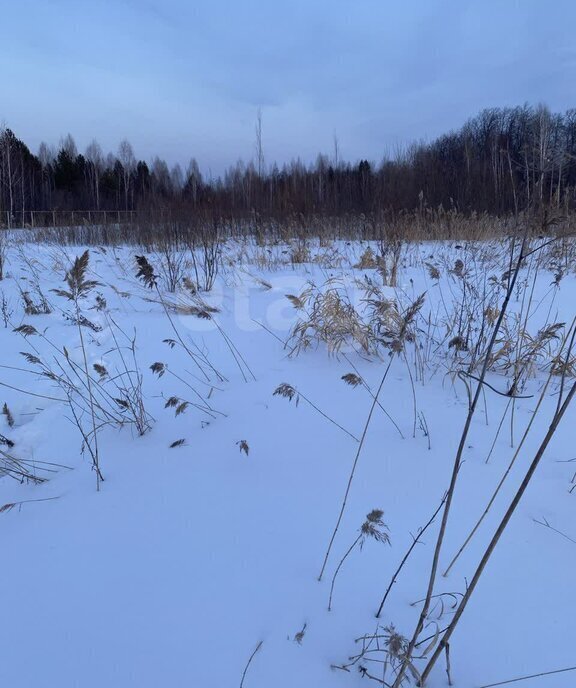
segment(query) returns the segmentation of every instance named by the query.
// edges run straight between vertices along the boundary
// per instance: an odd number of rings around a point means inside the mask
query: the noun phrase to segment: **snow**
[[[164,402],[171,395],[193,400],[188,386],[168,373],[158,378],[148,367],[160,360],[206,397],[210,387],[196,380],[193,365],[183,349],[163,342],[175,335],[158,299],[135,278],[134,247],[90,250],[90,278],[98,280],[109,313],[128,335],[136,332],[136,355],[142,374],[146,409],[153,419],[151,430],[140,437],[132,427],[103,427],[98,436],[104,484],[98,493],[89,457],[66,403],[28,395],[13,388],[61,399],[63,391],[52,381],[40,377],[19,353],[36,350],[50,362],[64,346],[81,366],[78,328],[62,314],[73,309],[50,289],[61,288],[66,268],[85,248],[12,242],[1,290],[11,322],[0,329],[1,366],[0,399],[14,415],[14,428],[0,416],[0,433],[15,442],[12,455],[60,464],[41,485],[1,478],[0,504],[24,503],[0,513],[3,560],[0,680],[14,688],[73,687],[239,686],[248,659],[261,641],[243,679],[245,688],[350,687],[374,683],[352,668],[351,673],[334,669],[358,651],[357,637],[374,632],[376,609],[395,569],[418,531],[437,508],[446,488],[468,403],[463,383],[449,374],[452,353],[445,348],[431,357],[425,380],[415,382],[417,407],[428,423],[430,439],[417,427],[413,438],[412,388],[404,359],[394,359],[380,401],[401,428],[404,440],[378,407],[368,431],[342,523],[322,583],[317,580],[358,444],[301,398],[299,403],[272,394],[281,382],[289,383],[345,429],[360,437],[372,400],[364,388],[347,386],[340,378],[355,366],[374,392],[389,356],[364,356],[351,348],[331,357],[323,344],[291,357],[282,344],[299,315],[284,294],[300,294],[309,280],[322,286],[329,277],[342,278],[352,301],[360,308],[362,295],[353,279],[377,273],[353,267],[366,246],[341,242],[328,249],[315,245],[311,254],[328,256],[324,261],[292,265],[283,245],[262,249],[247,241],[226,243],[218,285],[204,299],[221,310],[214,317],[245,359],[256,380],[245,381],[222,335],[212,321],[173,312],[174,323],[185,340],[195,342],[227,380],[216,382],[208,402],[222,414],[212,418],[191,407],[178,417]],[[533,521],[543,519],[575,540],[573,478],[574,409],[570,409],[489,565],[450,643],[453,685],[467,688],[573,665],[573,573],[576,563],[576,544]],[[512,456],[508,416],[488,464],[486,458],[508,399],[486,391],[488,420],[481,402],[468,441],[442,555],[444,567],[475,523]],[[507,268],[505,249],[447,244],[405,246],[399,287],[383,290],[405,305],[426,291],[425,315],[435,316],[458,295],[457,279],[446,270],[458,256],[475,263],[476,270],[500,274]],[[448,578],[439,577],[436,591],[461,593],[544,433],[558,397],[555,378],[524,447],[490,514]],[[414,550],[391,593],[379,623],[411,636],[421,607],[410,604],[424,597],[438,519]],[[533,334],[546,322],[572,321],[576,281],[571,271],[553,288],[553,272],[544,265],[536,277],[529,329]],[[83,302],[83,313],[103,330],[84,330],[90,363],[119,364],[106,314],[93,309],[95,292]],[[331,578],[368,512],[382,508],[392,545],[369,540],[346,559],[336,579],[332,612],[327,609]],[[530,417],[546,375],[544,362],[537,364],[524,393],[537,396],[517,401],[514,419],[516,445]],[[25,316],[19,290],[32,289],[36,280],[53,308],[50,314]],[[573,685],[574,673],[545,676],[533,682],[542,688]],[[448,684],[442,659],[427,684],[435,688]],[[525,269],[526,285],[514,296],[512,308],[518,311],[533,282]],[[47,337],[23,337],[12,329],[28,322]],[[447,604],[432,616],[441,628],[449,623],[452,611]],[[425,264],[432,257],[443,273],[438,282],[429,277]],[[491,385],[506,390],[505,374],[490,373]],[[168,302],[186,297],[167,293],[161,291]],[[250,448],[247,456],[237,445],[244,439]],[[184,446],[168,448],[177,439],[186,439]],[[301,643],[294,638],[306,625]]]

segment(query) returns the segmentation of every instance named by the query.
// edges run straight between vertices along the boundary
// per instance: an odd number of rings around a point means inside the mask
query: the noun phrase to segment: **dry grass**
[[[371,328],[363,320],[351,302],[345,286],[340,278],[331,278],[320,288],[312,283],[298,296],[287,295],[293,306],[303,314],[292,330],[287,345],[290,355],[298,354],[314,345],[324,343],[330,355],[338,354],[342,349],[351,347],[367,354],[376,354]]]

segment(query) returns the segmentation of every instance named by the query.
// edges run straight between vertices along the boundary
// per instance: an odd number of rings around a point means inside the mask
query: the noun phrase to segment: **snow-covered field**
[[[78,303],[53,289],[71,291],[63,277],[85,248],[13,242],[8,247],[1,298],[0,433],[4,476],[0,481],[1,603],[0,680],[12,688],[155,688],[159,686],[199,688],[335,688],[377,684],[366,674],[392,682],[394,658],[382,651],[351,661],[362,649],[361,637],[393,626],[402,636],[412,637],[425,596],[440,516],[435,519],[407,559],[377,621],[374,615],[403,556],[444,498],[468,408],[467,384],[473,394],[477,382],[458,371],[480,375],[482,355],[506,291],[510,243],[404,245],[395,268],[393,251],[379,271],[364,243],[338,243],[295,247],[227,241],[213,290],[193,295],[190,257],[127,248],[90,248],[88,265]],[[522,268],[466,444],[442,550],[434,597],[421,640],[448,625],[492,534],[544,436],[559,398],[561,375],[548,375],[575,314],[574,245],[562,241],[534,254]],[[570,407],[492,557],[450,641],[451,677],[455,686],[470,688],[574,666],[574,572],[576,568],[574,409]],[[340,526],[321,583],[318,578],[376,391],[390,365],[365,435]],[[441,575],[485,508],[520,444],[520,452],[489,513],[447,577]],[[331,612],[328,603],[333,576],[371,510],[384,513],[347,556],[335,580]],[[557,688],[576,684],[576,671],[538,677],[520,685]],[[137,278],[135,256],[145,254],[157,277],[157,289]],[[426,685],[447,686],[445,657],[440,658]],[[98,492],[92,456],[97,445],[102,481]],[[504,396],[516,374],[518,400]],[[170,266],[176,270],[176,291],[168,291]],[[403,332],[403,319],[415,303],[415,314]],[[567,325],[543,335],[544,328],[560,322]],[[420,671],[427,660],[413,660]]]

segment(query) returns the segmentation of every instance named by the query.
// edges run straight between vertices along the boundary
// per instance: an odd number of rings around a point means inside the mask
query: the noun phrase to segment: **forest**
[[[28,211],[139,210],[177,207],[218,217],[246,217],[253,213],[272,218],[320,216],[331,217],[417,210],[425,207],[451,209],[464,213],[480,212],[503,216],[546,207],[571,209],[574,205],[576,182],[576,109],[554,114],[545,105],[485,109],[461,127],[430,142],[414,142],[375,162],[365,159],[351,163],[341,160],[336,137],[332,154],[319,154],[315,162],[307,165],[298,158],[281,166],[265,163],[260,119],[257,125],[254,160],[238,162],[218,178],[207,179],[202,175],[198,162],[192,157],[185,173],[179,163],[171,167],[159,156],[148,162],[138,159],[129,141],[123,140],[115,153],[105,153],[95,138],[81,154],[71,134],[62,138],[57,149],[43,142],[35,155],[10,127],[0,128],[0,216],[14,226]]]

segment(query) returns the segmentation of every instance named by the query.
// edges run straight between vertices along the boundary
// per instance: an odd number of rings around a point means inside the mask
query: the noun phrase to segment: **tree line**
[[[216,216],[245,216],[253,212],[264,216],[372,214],[434,207],[454,208],[461,212],[486,212],[501,215],[545,206],[572,207],[576,198],[576,108],[563,114],[551,112],[545,105],[485,109],[458,129],[429,142],[416,142],[375,163],[364,159],[352,164],[339,159],[337,140],[332,155],[320,154],[312,165],[298,159],[283,165],[265,165],[262,138],[262,118],[259,112],[256,128],[256,157],[250,163],[238,162],[217,179],[204,179],[194,157],[184,172],[178,164],[171,168],[157,156],[150,163],[137,159],[128,140],[121,141],[116,153],[105,154],[95,139],[80,153],[71,134],[62,139],[56,150],[42,142],[36,154],[8,128],[0,128],[0,212],[16,213],[34,210],[140,210],[148,208],[184,207]]]

